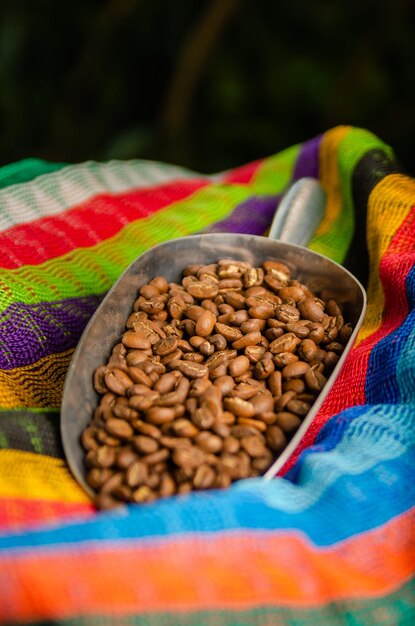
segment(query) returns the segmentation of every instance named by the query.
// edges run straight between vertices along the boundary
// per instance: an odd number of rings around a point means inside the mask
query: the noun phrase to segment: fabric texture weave
[[[267,158],[210,177],[164,163],[137,161],[66,165],[30,159],[0,169],[0,624],[240,626],[339,624],[396,626],[415,623],[414,437],[415,432],[415,181],[402,171],[391,148],[365,129],[342,126]],[[343,264],[367,284],[368,310],[362,329],[341,373],[300,446],[275,480],[251,479],[237,482],[228,490],[197,493],[113,512],[97,512],[66,466],[59,436],[59,409],[67,368],[85,325],[116,278],[144,250],[169,239],[201,232],[235,232],[266,235],[278,200],[289,184],[305,175],[319,179],[327,194],[326,214],[309,247]]]

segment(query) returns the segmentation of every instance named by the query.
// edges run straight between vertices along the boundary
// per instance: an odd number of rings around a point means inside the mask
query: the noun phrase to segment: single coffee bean
[[[310,368],[309,364],[303,361],[296,361],[285,366],[282,371],[282,378],[298,378],[303,376]]]
[[[202,431],[195,437],[195,442],[200,448],[206,452],[215,453],[219,452],[222,448],[223,443],[221,437],[210,433],[206,431]]]
[[[192,438],[196,437],[200,430],[189,420],[184,418],[181,418],[174,421],[172,425],[172,429],[176,436],[181,437],[188,438]]]
[[[249,418],[239,417],[238,420],[238,424],[244,426],[251,426],[255,428],[260,432],[264,432],[266,429],[266,425],[263,421],[259,419]]]
[[[241,355],[229,362],[229,372],[232,377],[236,377],[239,376],[249,369],[250,365],[249,359],[245,355]]]
[[[290,323],[297,322],[300,318],[300,313],[298,309],[294,306],[286,304],[278,304],[275,308],[275,317],[280,321],[286,323]]]
[[[293,333],[287,333],[279,337],[270,343],[269,350],[274,354],[279,354],[282,352],[294,352],[301,340]]]
[[[99,490],[102,485],[107,481],[112,474],[111,470],[109,469],[94,467],[88,471],[86,478],[87,483],[95,490]]]
[[[246,436],[241,438],[240,443],[242,448],[248,453],[250,457],[257,457],[261,456],[265,453],[266,449],[262,439],[255,435]]]
[[[274,402],[275,410],[275,411],[280,412],[278,411],[283,411],[286,406],[290,400],[294,399],[296,397],[296,393],[293,391],[288,391],[286,392],[285,392],[280,396],[275,399],[275,404]]]
[[[241,338],[237,340],[232,342],[232,347],[237,350],[246,348],[248,346],[252,346],[256,345],[261,341],[262,337],[261,333],[258,331],[253,331],[246,334]]]
[[[216,324],[216,316],[212,312],[208,310],[204,310],[202,314],[197,320],[195,330],[197,335],[204,337],[208,337],[212,332]]]
[[[192,363],[185,361],[178,360],[169,363],[170,368],[179,370],[184,375],[189,378],[201,378],[207,375],[208,369],[206,365],[198,363]]]
[[[305,298],[297,304],[298,309],[302,317],[309,320],[313,322],[321,322],[324,316],[324,303],[313,298]]]
[[[153,350],[156,355],[163,356],[170,354],[176,350],[178,346],[179,341],[177,337],[171,336],[160,340],[154,345]]]
[[[286,411],[277,413],[277,424],[283,431],[287,433],[291,433],[298,429],[301,423],[301,421],[299,417],[293,413]]]
[[[273,396],[277,397],[282,394],[282,376],[280,371],[273,371],[269,376],[267,380],[268,387],[270,390]]]
[[[143,435],[139,435],[132,438],[132,442],[134,446],[140,453],[145,454],[150,454],[154,452],[158,449],[158,445],[157,440],[155,440],[150,437]]]
[[[279,452],[285,448],[287,444],[287,440],[283,430],[278,425],[269,426],[266,432],[266,440],[269,447],[275,452]]]
[[[126,481],[128,486],[134,488],[145,483],[148,477],[148,466],[140,460],[136,460],[130,464],[127,470],[126,475]]]
[[[145,411],[147,419],[151,424],[160,425],[164,424],[173,420],[175,416],[175,411],[173,407],[164,407],[154,406]]]
[[[177,448],[173,451],[172,456],[174,463],[180,467],[195,469],[203,463],[205,459],[205,455],[202,450],[194,446],[187,448]]]
[[[99,447],[96,451],[96,463],[98,467],[105,468],[109,468],[114,465],[116,458],[116,450],[111,446],[106,445]]]
[[[320,372],[313,367],[305,373],[304,378],[307,386],[311,391],[319,393],[327,381],[326,377]]]
[[[196,489],[207,489],[211,487],[214,483],[216,478],[216,474],[214,470],[210,466],[206,464],[201,464],[197,469],[195,475],[193,479],[193,484]]]
[[[232,398],[228,397],[224,398],[223,402],[226,409],[236,416],[245,417],[252,417],[254,414],[254,406],[247,401],[237,397]]]
[[[138,460],[137,452],[133,449],[131,445],[127,445],[122,447],[117,450],[116,460],[115,465],[120,469],[127,469],[134,461]]]
[[[120,439],[126,439],[130,438],[133,434],[133,429],[129,423],[124,420],[113,418],[108,420],[105,424],[105,428],[108,433]]]
[[[295,400],[290,400],[287,404],[287,408],[290,412],[294,413],[299,416],[305,416],[308,412],[311,406],[309,402],[301,401],[303,400],[293,399]]]
[[[295,379],[290,379],[286,380],[283,384],[283,390],[284,392],[289,391],[293,391],[297,394],[303,393],[306,387],[306,385],[303,379],[299,378]]]
[[[269,359],[262,358],[259,362],[255,364],[253,371],[254,377],[259,380],[263,380],[269,377],[275,370],[275,366],[273,360]]]
[[[123,371],[117,368],[113,368],[107,370],[104,376],[105,383],[108,389],[114,393],[120,395],[125,395],[129,387],[133,384],[133,380]]]
[[[231,393],[235,386],[235,382],[232,376],[226,375],[218,377],[214,382],[214,385],[218,387],[220,391],[222,396],[226,396]]]

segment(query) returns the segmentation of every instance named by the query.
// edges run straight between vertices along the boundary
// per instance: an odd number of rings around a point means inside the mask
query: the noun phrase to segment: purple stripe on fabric
[[[277,206],[281,196],[253,196],[248,199],[237,206],[228,217],[210,226],[201,232],[208,233],[233,232],[246,234],[263,235],[270,226]]]
[[[101,301],[104,294],[75,298],[54,302],[45,302],[33,304],[14,303],[0,314],[0,333],[2,341],[0,347],[0,368],[7,370],[31,364],[48,355],[61,352],[75,347],[87,323]]]
[[[294,171],[294,180],[304,177],[309,176],[317,179],[319,175],[319,151],[322,135],[321,135],[313,139],[304,143],[300,151]]]

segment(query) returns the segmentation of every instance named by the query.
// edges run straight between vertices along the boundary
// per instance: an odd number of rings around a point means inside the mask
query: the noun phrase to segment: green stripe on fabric
[[[43,301],[53,301],[66,298],[102,293],[111,287],[122,271],[137,257],[147,249],[159,243],[196,232],[229,214],[234,207],[252,194],[252,189],[241,185],[224,185],[203,188],[184,201],[177,202],[147,218],[141,219],[129,224],[113,237],[90,248],[78,249],[58,258],[46,262],[37,266],[24,266],[15,270],[1,270],[0,275],[0,309],[3,310],[13,302],[23,301],[27,304]]]
[[[218,610],[194,612],[164,612],[149,614],[125,615],[112,616],[103,614],[99,615],[78,616],[72,619],[50,620],[31,622],[32,626],[109,626],[222,626],[314,626],[318,625],[343,626],[411,626],[415,621],[415,584],[413,580],[395,592],[382,598],[336,602],[315,608],[307,609],[284,607],[264,607],[243,611],[234,611]]]
[[[290,147],[275,155],[265,159],[258,168],[255,174],[251,185],[257,194],[273,194],[280,193],[288,184],[292,176],[293,170],[301,148],[301,143]]]
[[[277,194],[288,184],[298,155],[299,147],[295,146],[265,160],[256,174],[254,181],[249,185],[217,184],[201,189],[185,200],[177,202],[149,217],[129,224],[113,237],[90,248],[75,250],[67,254],[37,266],[24,266],[15,270],[0,270],[0,311],[14,302],[22,301],[29,304],[41,301],[53,301],[65,298],[101,293],[108,290],[121,273],[133,260],[147,249],[161,242],[198,232],[215,222],[224,218],[240,203],[255,194],[270,193]]]
[[[343,204],[340,213],[328,232],[314,237],[308,247],[330,258],[339,263],[343,262],[345,258],[353,237],[355,220],[352,187],[353,173],[360,160],[369,150],[381,149],[393,158],[393,153],[392,149],[369,131],[353,127],[339,144],[337,157],[340,187]]]
[[[29,158],[18,162],[6,165],[0,168],[0,189],[16,184],[28,182],[39,176],[57,171],[65,167],[68,164],[62,163],[52,163],[39,159]]]

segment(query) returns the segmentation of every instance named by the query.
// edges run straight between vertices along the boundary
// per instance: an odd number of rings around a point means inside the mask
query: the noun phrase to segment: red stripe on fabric
[[[232,170],[232,171],[225,173],[221,179],[223,182],[230,183],[236,183],[245,184],[250,183],[253,177],[261,165],[264,161],[264,159],[261,159]]]
[[[75,207],[70,208],[59,214],[12,227],[0,234],[0,267],[14,269],[26,264],[36,265],[72,251],[77,248],[93,246],[111,237],[130,222],[147,217],[173,203],[184,199],[200,189],[208,185],[208,180],[177,180],[167,184],[115,194],[111,193],[100,194]]]
[[[35,526],[50,522],[61,521],[69,521],[76,517],[90,517],[95,513],[96,509],[92,504],[86,503],[69,503],[40,500],[27,500],[19,498],[8,498],[6,499],[0,499],[0,531],[14,531],[32,528]]]
[[[383,321],[380,327],[375,332],[360,343],[358,347],[351,352],[342,370],[331,391],[310,427],[301,443],[280,471],[278,475],[284,475],[291,469],[298,459],[302,451],[311,446],[319,432],[332,416],[347,408],[365,403],[365,392],[366,378],[371,350],[377,343],[396,330],[404,321],[408,314],[408,304],[405,286],[406,277],[415,264],[415,207],[413,207],[397,231],[381,260],[379,267],[379,275],[383,286],[385,302]]]

